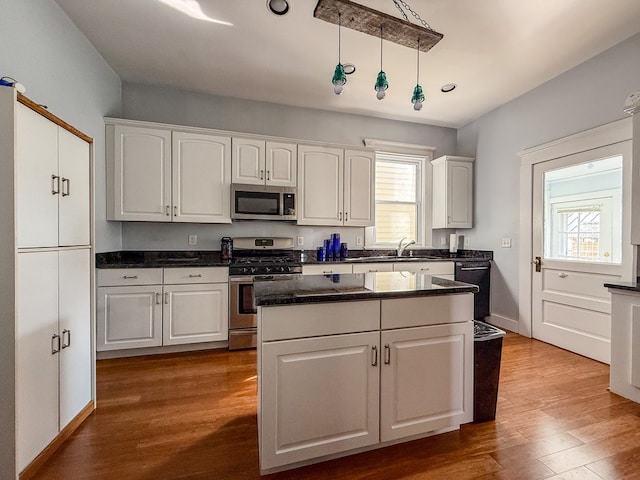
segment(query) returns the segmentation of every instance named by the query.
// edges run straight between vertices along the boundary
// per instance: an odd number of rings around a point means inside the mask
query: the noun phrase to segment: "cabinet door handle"
[[[388,344],[385,344],[384,349],[385,350],[384,355],[384,363],[389,366],[391,358],[390,357],[390,348]]]
[[[192,278],[200,278],[203,276],[200,274],[189,274],[189,277]]]
[[[61,194],[63,198],[70,195],[70,180],[71,179],[62,177],[61,179],[62,181],[62,190]],[[66,188],[65,190],[65,186],[66,184]]]
[[[165,292],[164,295],[164,302],[165,304],[169,304],[169,292]]]
[[[348,221],[348,214],[346,211],[344,214],[344,218],[345,222]]]
[[[339,215],[338,220],[341,221],[342,221],[342,212],[339,212]]]
[[[56,334],[53,334],[51,338],[51,351],[52,355],[59,353],[61,349],[60,336]]]
[[[173,207],[174,213],[174,217],[177,217],[177,206],[175,206]]]
[[[158,292],[155,293],[156,300],[156,304],[161,304],[161,294]]]
[[[62,340],[61,349],[63,349],[67,348],[71,346],[71,331],[65,328],[62,332]],[[65,334],[66,336],[66,342],[65,339]]]
[[[165,208],[166,212],[166,216],[169,216],[170,214],[170,206],[168,205],[167,204]]]
[[[51,190],[52,195],[55,195],[60,193],[60,177],[52,174],[51,177],[51,184],[52,192]]]
[[[371,365],[375,367],[378,363],[378,355],[377,346],[373,345],[375,346],[372,346],[372,356]]]
[[[136,275],[124,275],[123,278],[126,279],[136,279],[139,277]]]
[[[261,169],[260,172],[260,179],[263,180],[264,180],[264,170]]]
[[[267,175],[267,181],[271,180],[270,179],[270,171],[268,170],[266,171]]]

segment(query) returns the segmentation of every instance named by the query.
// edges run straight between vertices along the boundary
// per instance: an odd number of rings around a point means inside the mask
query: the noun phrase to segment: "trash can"
[[[474,423],[495,420],[502,348],[503,337],[506,333],[498,328],[480,321],[474,320]]]

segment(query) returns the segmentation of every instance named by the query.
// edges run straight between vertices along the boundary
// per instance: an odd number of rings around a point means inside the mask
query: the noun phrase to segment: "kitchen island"
[[[270,473],[453,430],[473,420],[473,295],[478,287],[420,273],[398,272],[379,272],[365,274],[256,277],[254,284],[255,301],[258,308],[258,421],[261,473]]]

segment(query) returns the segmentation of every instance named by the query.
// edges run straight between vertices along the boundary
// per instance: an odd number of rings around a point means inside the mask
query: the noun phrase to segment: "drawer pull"
[[[428,267],[424,267],[426,268],[421,268],[420,271],[428,271],[431,269]]]
[[[563,272],[558,275],[561,278],[565,278],[569,275]]]
[[[189,274],[189,277],[192,278],[201,278],[202,276],[202,274]]]
[[[124,275],[123,278],[126,279],[136,279],[139,277],[136,275]]]
[[[323,270],[323,274],[331,274],[334,272],[331,270]]]

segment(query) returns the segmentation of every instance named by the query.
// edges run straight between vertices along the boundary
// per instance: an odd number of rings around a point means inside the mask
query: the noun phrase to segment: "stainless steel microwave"
[[[290,187],[270,186],[264,185],[232,184],[232,215],[232,219],[245,220],[273,220],[296,221],[296,187]]]

